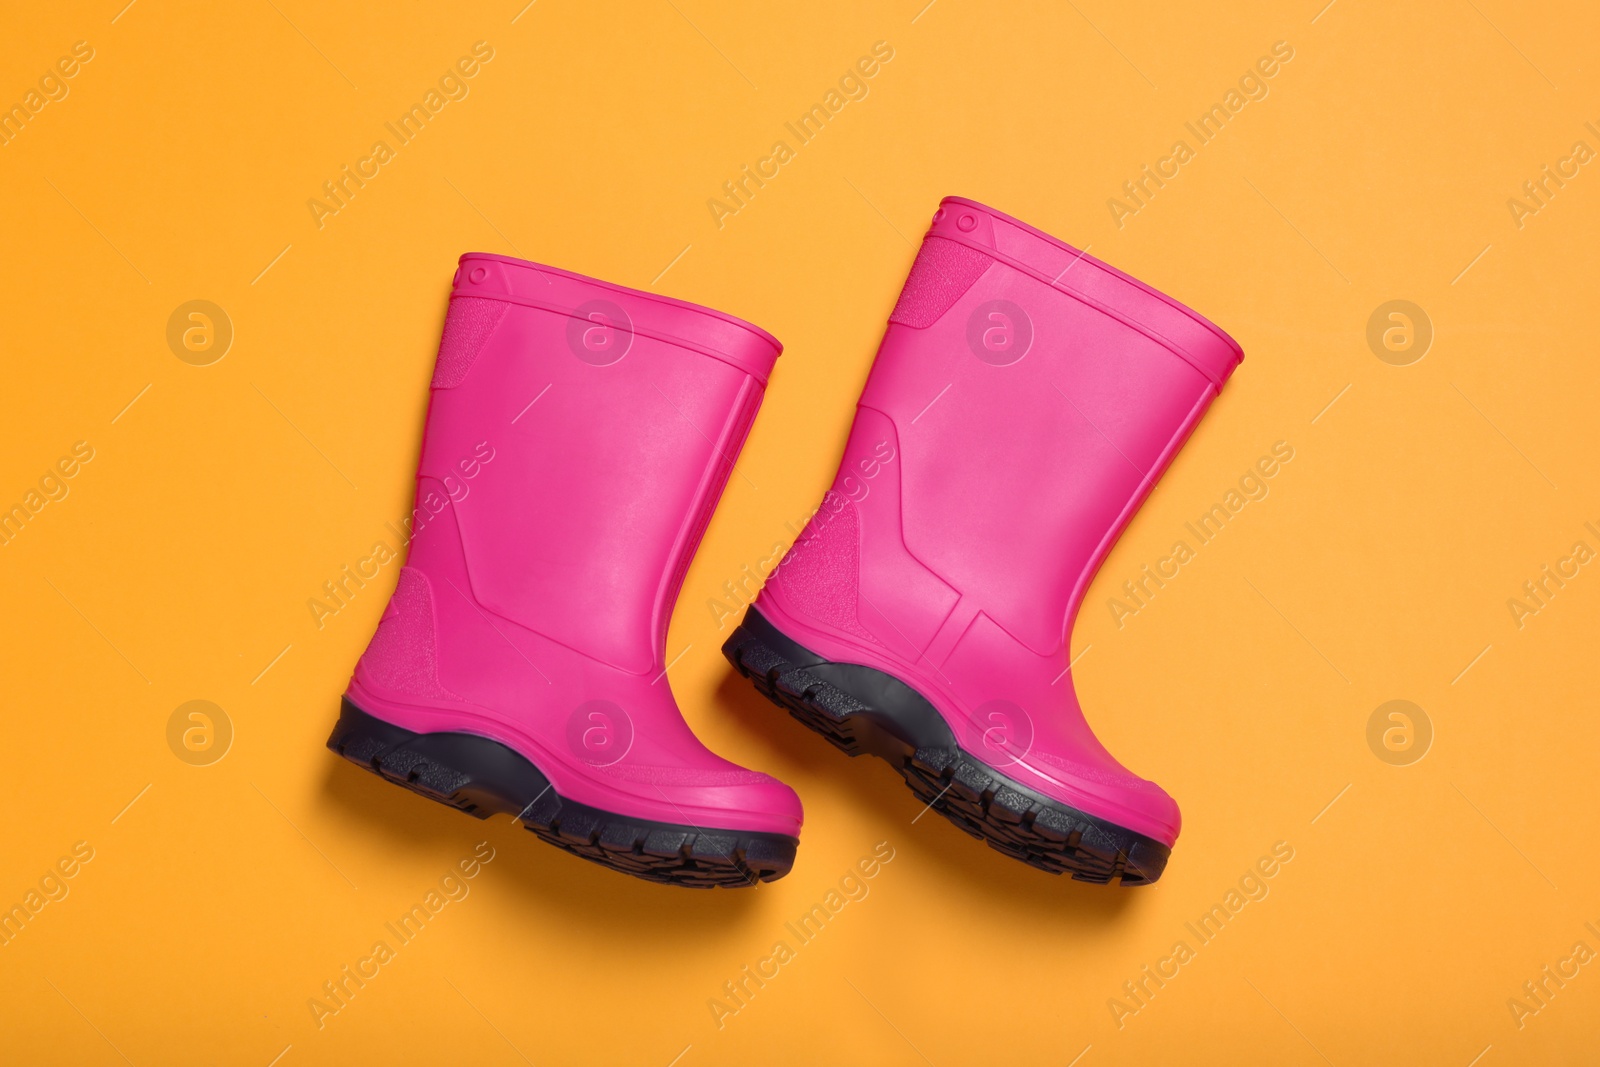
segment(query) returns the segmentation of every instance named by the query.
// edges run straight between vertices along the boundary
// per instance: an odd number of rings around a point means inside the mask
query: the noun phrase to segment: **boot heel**
[[[417,734],[369,715],[344,697],[339,718],[326,746],[355,765],[422,796],[484,820],[496,813],[519,815],[527,805],[519,797],[537,795],[550,785],[532,763],[490,739],[459,733]]]

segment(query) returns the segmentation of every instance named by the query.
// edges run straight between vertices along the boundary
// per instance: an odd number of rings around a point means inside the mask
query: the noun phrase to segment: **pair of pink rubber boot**
[[[1147,286],[1008,216],[963,198],[942,201],[893,311],[832,487],[722,651],[761,692],[844,751],[886,758],[927,805],[1008,856],[1086,881],[1138,884],[1159,878],[1180,829],[1178,805],[1160,788],[1123,768],[1094,737],[1077,702],[1067,661],[1072,621],[1100,561],[1241,358],[1240,347],[1210,322]],[[716,311],[500,256],[468,253],[459,263],[434,375],[407,560],[393,596],[348,688],[329,748],[390,780],[478,816],[508,812],[546,842],[648,880],[696,887],[748,885],[787,874],[796,854],[803,809],[790,787],[712,754],[685,725],[666,680],[665,632],[685,572],[750,428],[781,344],[763,330]]]

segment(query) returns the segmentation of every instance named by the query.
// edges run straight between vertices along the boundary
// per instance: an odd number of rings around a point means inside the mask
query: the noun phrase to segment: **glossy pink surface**
[[[1046,795],[1171,845],[1181,828],[1178,806],[1165,792],[1122,767],[1099,742],[1084,719],[1067,666],[1071,626],[1090,580],[1114,541],[1243,355],[1235,343],[1207,320],[1126,275],[1016,220],[968,200],[947,197],[935,215],[879,349],[835,481],[821,508],[755,604],[787,636],[830,660],[868,665],[898,677],[933,702],[969,753]]]
[[[460,258],[438,360],[419,467],[410,554],[373,641],[355,669],[347,695],[360,709],[414,732],[461,731],[494,738],[530,758],[563,797],[619,814],[663,822],[798,835],[802,806],[788,786],[717,757],[692,734],[673,700],[664,667],[666,628],[683,576],[754,417],[780,344],[768,334],[736,319],[704,308],[506,257],[473,253]]]

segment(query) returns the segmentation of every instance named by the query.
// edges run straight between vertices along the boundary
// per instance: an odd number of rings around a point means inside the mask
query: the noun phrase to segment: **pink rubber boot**
[[[354,671],[329,748],[392,781],[481,818],[509,812],[542,839],[581,857],[646,879],[693,887],[739,886],[782,877],[793,864],[803,811],[789,787],[713,755],[689,730],[670,693],[664,656],[667,626],[684,574],[751,425],[780,344],[757,327],[708,309],[502,256],[473,253],[460,258],[440,347],[419,465],[409,555],[376,633]]]
[[[1076,699],[1067,661],[1072,621],[1098,564],[1243,355],[1238,346],[1211,323],[1139,282],[1008,216],[963,198],[946,198],[938,209],[889,322],[831,490],[723,652],[768,697],[852,756],[871,751],[895,765],[918,797],[1001,852],[1050,872],[1096,882],[1148,883],[1160,876],[1180,828],[1179,808],[1164,791],[1123,768],[1093,736]]]

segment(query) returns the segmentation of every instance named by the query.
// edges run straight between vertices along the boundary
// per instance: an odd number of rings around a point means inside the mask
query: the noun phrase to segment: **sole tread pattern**
[[[781,634],[753,609],[747,609],[745,620],[723,646],[724,656],[762,695],[849,756],[876,755],[892,765],[919,799],[971,836],[1010,857],[1041,870],[1086,882],[1130,886],[1155,882],[1164,869],[1170,850],[1159,842],[1061,803],[1013,780],[963,751],[942,719],[930,730],[931,704],[903,685],[872,685],[876,702],[860,699],[838,683],[871,675],[889,678],[867,667],[832,665]],[[911,716],[905,692],[927,706]]]
[[[497,813],[509,814],[542,841],[597,864],[649,881],[689,888],[743,887],[783,877],[793,866],[798,841],[783,835],[715,829],[637,819],[581,804],[560,796],[533,763],[508,747],[490,739],[462,733],[416,734],[367,714],[345,699],[328,747],[343,758],[405,789],[483,820]]]

